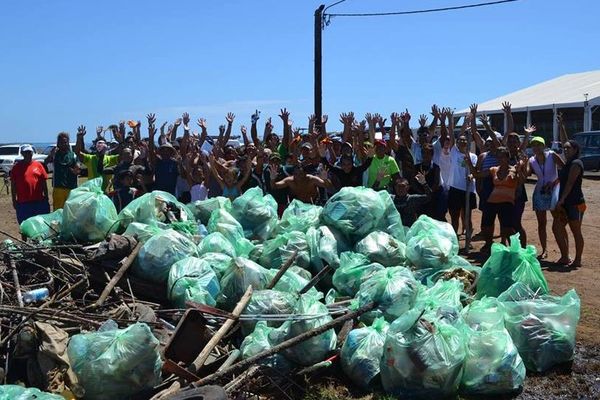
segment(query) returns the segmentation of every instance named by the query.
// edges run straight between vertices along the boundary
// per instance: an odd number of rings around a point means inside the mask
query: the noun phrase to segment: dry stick
[[[17,271],[16,265],[13,259],[9,256],[8,256],[10,264],[14,286],[15,286],[18,303],[20,307],[24,307],[23,299]]]
[[[325,324],[311,330],[305,332],[293,338],[287,340],[271,348],[256,355],[243,360],[223,370],[207,376],[192,384],[193,387],[197,387],[211,383],[225,376],[254,364],[263,359],[291,347],[308,339],[323,333],[348,320],[356,318],[364,313],[369,311],[377,305],[373,301],[355,311],[339,317]]]
[[[189,369],[191,372],[196,373],[204,364],[208,358],[211,352],[234,324],[237,323],[235,319],[228,319],[219,329],[208,342],[195,360],[190,364]],[[253,290],[251,285],[249,285],[246,291],[232,312],[233,316],[237,319],[239,317],[249,302],[251,298]]]
[[[322,270],[317,273],[307,284],[299,293],[301,295],[305,293],[318,283],[332,268],[330,265],[326,265]]]
[[[297,250],[294,250],[293,254],[289,257],[287,261],[283,264],[269,284],[267,285],[266,289],[273,289],[277,283],[288,269],[290,268],[297,258],[298,252]]]
[[[110,280],[105,288],[101,294],[99,299],[96,301],[95,306],[98,307],[102,306],[104,302],[107,298],[116,285],[133,263],[141,248],[142,247],[139,241],[134,248],[132,252],[125,260],[115,275]]]

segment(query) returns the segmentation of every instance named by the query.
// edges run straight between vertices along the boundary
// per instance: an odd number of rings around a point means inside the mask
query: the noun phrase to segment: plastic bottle
[[[41,301],[45,299],[49,296],[49,290],[46,288],[40,288],[38,289],[32,290],[27,292],[23,294],[23,301],[26,303],[30,303],[37,302]]]

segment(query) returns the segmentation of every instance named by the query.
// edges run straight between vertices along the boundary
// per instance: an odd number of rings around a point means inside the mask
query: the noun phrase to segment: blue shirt
[[[178,174],[178,162],[174,160],[170,159],[162,160],[164,159],[157,159],[155,167],[155,179],[154,190],[159,190],[167,192],[175,195],[176,191],[176,186]]]

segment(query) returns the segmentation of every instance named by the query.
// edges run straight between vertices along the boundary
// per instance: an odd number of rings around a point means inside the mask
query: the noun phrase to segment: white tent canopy
[[[494,99],[478,104],[478,111],[493,114],[502,112],[501,102],[507,101],[511,103],[513,112],[530,111],[544,109],[575,107],[584,107],[587,93],[588,106],[600,105],[600,70],[564,75]],[[455,114],[460,117],[470,110],[464,109]]]

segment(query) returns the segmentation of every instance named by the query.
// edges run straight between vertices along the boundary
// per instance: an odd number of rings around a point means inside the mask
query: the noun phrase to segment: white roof
[[[589,106],[600,105],[600,70],[564,75],[500,97],[479,104],[478,111],[489,113],[497,113],[502,112],[501,102],[507,101],[511,103],[513,111],[520,111],[546,109],[552,109],[555,104],[557,108],[576,107],[583,107],[585,99],[584,94],[588,95]],[[456,113],[459,115],[466,113],[470,109],[464,109]]]

